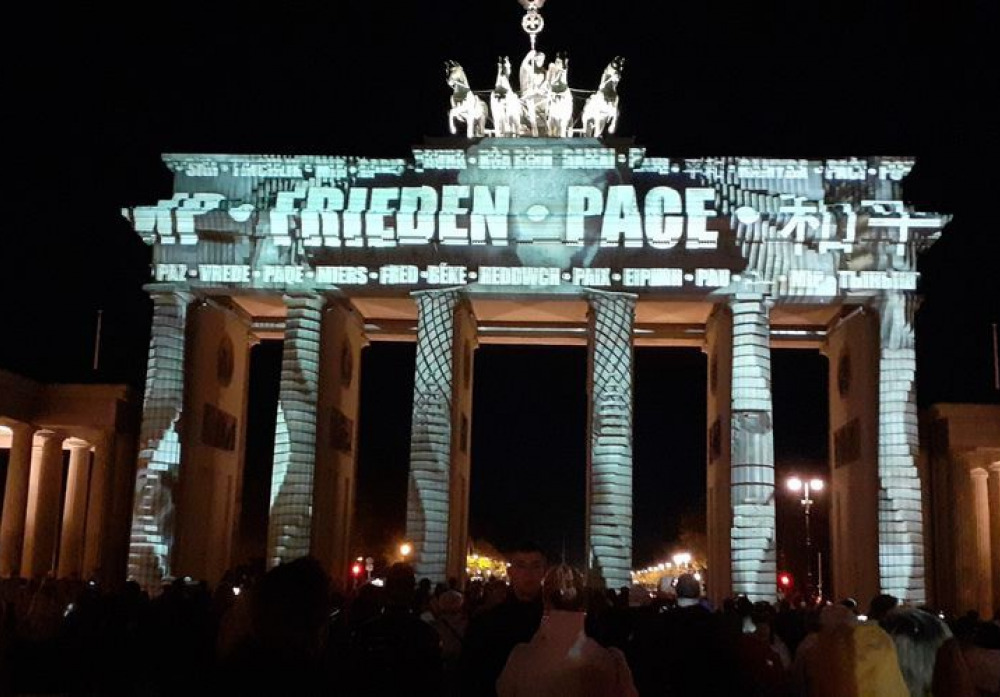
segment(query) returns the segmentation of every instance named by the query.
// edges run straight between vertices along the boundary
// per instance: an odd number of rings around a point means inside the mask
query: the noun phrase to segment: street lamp
[[[805,538],[807,561],[807,581],[806,586],[807,592],[811,590],[813,586],[812,557],[810,526],[810,511],[814,502],[811,494],[822,492],[825,486],[824,479],[816,477],[805,480],[793,475],[786,480],[786,485],[789,490],[795,493],[802,492],[800,501],[804,514]],[[817,588],[818,595],[822,598],[822,579],[820,579]]]
[[[401,556],[405,560],[412,552],[412,546],[409,542],[405,542],[399,545],[399,552]]]

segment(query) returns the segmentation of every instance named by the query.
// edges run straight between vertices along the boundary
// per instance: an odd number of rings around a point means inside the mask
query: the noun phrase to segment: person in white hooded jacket
[[[617,649],[604,647],[585,635],[585,588],[582,574],[565,564],[552,568],[547,574],[543,583],[543,596],[545,611],[540,627],[530,641],[515,646],[497,682],[497,697],[638,697],[625,656]]]

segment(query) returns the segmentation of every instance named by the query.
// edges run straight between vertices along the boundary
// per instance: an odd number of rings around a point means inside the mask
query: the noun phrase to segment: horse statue
[[[490,107],[495,134],[499,137],[513,137],[520,134],[522,107],[521,102],[510,83],[511,66],[508,56],[498,57],[498,65],[496,82],[490,97]]]
[[[597,137],[603,135],[605,130],[612,135],[615,131],[618,115],[618,101],[617,86],[621,78],[624,60],[621,56],[617,56],[609,64],[604,71],[597,91],[587,99],[582,112],[582,121],[584,137]]]
[[[548,75],[549,93],[547,111],[547,132],[550,137],[570,137],[573,123],[573,98],[568,82],[568,56],[564,53],[559,53],[548,69]]]
[[[449,113],[449,127],[452,134],[457,133],[456,122],[461,121],[466,123],[467,138],[484,136],[487,117],[487,108],[484,100],[474,93],[471,89],[464,70],[456,61],[445,61],[447,81],[448,86],[452,89],[451,106]]]

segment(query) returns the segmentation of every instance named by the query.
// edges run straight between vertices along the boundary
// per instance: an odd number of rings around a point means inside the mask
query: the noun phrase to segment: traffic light
[[[354,563],[351,568],[351,573],[354,578],[358,578],[362,575],[363,568],[362,564],[358,563]]]
[[[785,571],[778,572],[778,588],[784,593],[790,592],[794,586],[794,578],[789,572]]]

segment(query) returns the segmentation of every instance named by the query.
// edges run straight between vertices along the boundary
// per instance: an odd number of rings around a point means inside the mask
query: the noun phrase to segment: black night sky
[[[149,253],[117,211],[170,196],[170,177],[158,158],[161,152],[335,154],[403,157],[426,136],[446,135],[445,58],[461,62],[477,90],[492,86],[496,56],[508,53],[516,66],[527,47],[516,0],[466,2],[229,4],[151,3],[120,11],[80,5],[30,29],[45,37],[15,61],[7,172],[20,182],[7,192],[0,240],[0,281],[5,312],[0,328],[0,367],[47,381],[128,382],[141,394],[151,310],[141,286],[148,278]],[[955,215],[942,238],[921,260],[923,305],[917,318],[920,405],[944,401],[1000,402],[993,384],[991,324],[1000,316],[1000,235],[996,232],[995,158],[998,116],[990,108],[998,82],[992,51],[998,27],[995,3],[951,2],[931,9],[901,1],[698,3],[548,1],[540,49],[569,52],[571,85],[593,89],[605,64],[617,54],[626,58],[619,132],[659,156],[761,155],[817,158],[856,155],[915,155],[918,163],[907,181],[907,197],[920,208]],[[489,347],[476,355],[471,534],[502,547],[520,537],[536,537],[556,555],[564,544],[569,561],[583,562],[585,349]],[[680,533],[704,525],[705,359],[697,349],[638,349],[636,357],[636,562],[654,561]],[[364,356],[359,506],[363,544],[374,549],[402,536],[414,346],[374,344]],[[813,352],[774,351],[776,450],[780,469],[821,467],[826,455],[826,359]],[[260,402],[276,384],[279,348],[266,346],[255,355],[255,401]],[[251,466],[258,467],[269,437],[266,414],[251,419]],[[104,312],[101,369],[91,370],[97,310]]]

